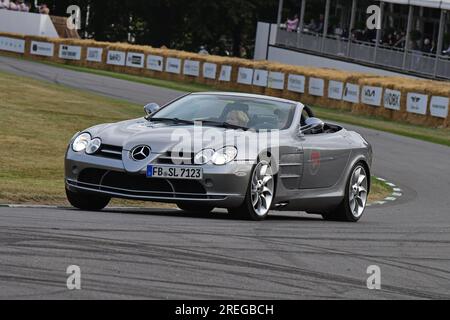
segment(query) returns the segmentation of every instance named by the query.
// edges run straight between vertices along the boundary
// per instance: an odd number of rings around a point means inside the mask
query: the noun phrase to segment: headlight
[[[234,147],[224,147],[214,153],[211,159],[212,163],[216,165],[223,165],[228,163],[232,161],[236,158],[237,154],[237,149]]]
[[[88,144],[86,148],[86,153],[88,154],[92,154],[94,153],[100,148],[101,144],[101,140],[98,138],[94,138],[96,139],[91,140]]]
[[[72,147],[73,151],[78,152],[85,150],[91,140],[91,135],[88,133],[82,133],[76,138],[72,144]]]
[[[211,159],[214,154],[214,150],[212,149],[204,149],[196,154],[194,158],[194,163],[198,165],[202,165],[208,163]]]

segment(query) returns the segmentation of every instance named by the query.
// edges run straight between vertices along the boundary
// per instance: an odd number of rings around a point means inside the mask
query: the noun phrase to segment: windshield
[[[222,95],[194,94],[182,98],[165,107],[154,114],[149,119],[153,118],[166,119],[175,119],[183,121],[205,121],[204,125],[209,125],[214,122],[230,124],[235,126],[259,130],[264,129],[270,130],[275,128],[280,130],[289,128],[291,124],[295,109],[295,105],[291,103],[281,102],[260,98],[243,97]]]

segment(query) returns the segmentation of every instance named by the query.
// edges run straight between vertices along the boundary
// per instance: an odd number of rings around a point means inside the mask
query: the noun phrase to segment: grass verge
[[[23,77],[0,73],[0,92],[4,92],[4,98],[0,100],[0,168],[0,203],[14,203],[67,205],[64,192],[64,156],[67,143],[75,132],[99,123],[113,122],[142,116],[142,106],[89,93],[59,85],[49,84]],[[130,205],[172,207],[168,205],[123,201],[114,201],[111,205]],[[377,198],[384,198],[386,193],[382,186],[375,183],[372,193]]]

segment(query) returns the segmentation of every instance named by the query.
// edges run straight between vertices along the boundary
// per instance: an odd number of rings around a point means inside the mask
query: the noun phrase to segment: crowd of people
[[[19,0],[0,0],[0,9],[15,11],[28,12],[32,12],[32,7],[30,2],[29,1]],[[37,12],[41,14],[48,14],[51,12],[46,4],[42,4],[40,5],[39,5],[36,11]]]
[[[375,44],[377,40],[377,30],[361,29],[354,29],[350,32],[346,29],[335,25],[331,25],[328,30],[328,35],[340,38],[341,39]],[[287,19],[285,23],[285,29],[289,32],[301,32],[312,34],[322,34],[324,30],[324,16],[322,13],[318,19],[312,19],[301,28],[299,18],[296,13],[294,16]],[[405,48],[406,35],[405,31],[389,30],[384,32],[380,40],[379,45],[384,47],[401,50]],[[430,37],[424,36],[420,36],[409,40],[409,50],[411,50],[425,54],[435,55],[437,50],[436,41]],[[450,46],[449,49],[443,51],[442,55],[450,55]]]

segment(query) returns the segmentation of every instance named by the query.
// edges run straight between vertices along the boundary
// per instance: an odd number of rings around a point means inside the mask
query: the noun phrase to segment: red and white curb
[[[387,203],[396,201],[399,198],[403,195],[403,193],[402,189],[395,185],[394,183],[390,182],[383,178],[378,177],[374,177],[374,178],[383,183],[391,187],[393,190],[392,194],[389,196],[380,201],[376,201],[371,203],[366,204],[367,207],[377,205],[382,205]]]

